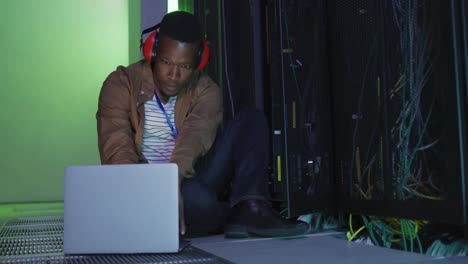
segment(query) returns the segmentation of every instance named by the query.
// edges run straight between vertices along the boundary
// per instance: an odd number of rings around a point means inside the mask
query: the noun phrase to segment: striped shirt
[[[149,163],[161,163],[168,162],[172,153],[175,143],[175,139],[164,114],[159,107],[154,95],[152,100],[145,102],[144,106],[145,108],[145,113],[144,128],[142,144],[142,152]],[[175,128],[175,104],[177,100],[177,96],[169,98],[168,102],[163,106],[173,125]]]

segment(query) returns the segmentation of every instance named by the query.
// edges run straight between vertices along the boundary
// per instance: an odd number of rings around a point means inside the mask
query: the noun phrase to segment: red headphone
[[[158,43],[158,29],[161,24],[159,24],[144,30],[141,35],[140,44],[140,48],[142,49],[142,53],[145,60],[151,63],[156,55]],[[196,70],[203,70],[208,63],[209,57],[209,48],[206,40],[202,37],[202,42],[199,49],[197,61],[196,66],[197,64]],[[143,35],[150,32],[152,32],[146,39],[143,44]]]

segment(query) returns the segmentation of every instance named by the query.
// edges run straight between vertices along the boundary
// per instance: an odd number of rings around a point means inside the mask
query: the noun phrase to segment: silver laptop
[[[87,166],[73,166],[65,168],[64,191],[64,254],[70,254],[159,253],[169,253],[178,252],[181,248],[179,241],[178,200],[178,169],[176,164],[167,163],[162,164],[105,165]]]

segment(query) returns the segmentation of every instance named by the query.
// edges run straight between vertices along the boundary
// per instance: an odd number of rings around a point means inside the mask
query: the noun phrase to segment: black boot
[[[309,225],[305,222],[294,220],[290,220],[283,218],[270,207],[266,201],[258,200],[247,200],[239,203],[233,207],[230,211],[226,221],[225,232],[225,238],[245,238],[251,235],[266,237],[277,237],[301,235],[309,230]]]

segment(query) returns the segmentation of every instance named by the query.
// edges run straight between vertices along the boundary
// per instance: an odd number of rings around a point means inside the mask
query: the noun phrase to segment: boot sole
[[[231,226],[226,226],[225,231],[225,237],[228,238],[247,238],[249,237],[249,233],[246,226],[234,225],[229,225]]]
[[[228,225],[225,229],[225,238],[248,238],[252,236],[269,237],[284,237],[301,235],[305,233],[309,230],[309,227],[298,228],[292,229],[264,229],[250,228],[246,226],[238,225]]]

